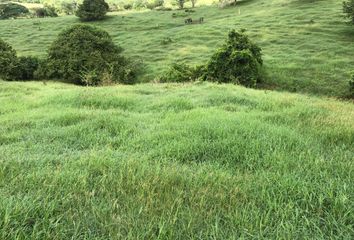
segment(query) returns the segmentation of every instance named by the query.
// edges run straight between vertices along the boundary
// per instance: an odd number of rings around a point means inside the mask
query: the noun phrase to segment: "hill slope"
[[[174,61],[182,61],[192,64],[203,64],[214,51],[224,40],[229,29],[235,29],[246,28],[253,39],[260,44],[264,51],[265,65],[268,73],[267,88],[288,90],[335,96],[347,95],[349,72],[353,70],[354,60],[353,56],[354,48],[354,27],[345,24],[341,12],[342,4],[339,0],[311,1],[307,2],[298,0],[273,0],[269,1],[255,0],[240,2],[237,8],[219,9],[214,6],[197,8],[195,13],[191,14],[192,18],[204,17],[205,23],[201,25],[184,26],[184,17],[172,18],[172,12],[159,12],[155,11],[137,12],[133,11],[114,14],[108,19],[94,24],[105,29],[113,36],[115,41],[125,48],[128,55],[144,59],[146,67],[146,74],[140,78],[142,82],[151,81]],[[74,23],[79,23],[78,19],[72,16],[47,19],[32,19],[0,21],[0,27],[1,37],[10,42],[18,50],[20,55],[26,55],[31,54],[43,56],[51,42],[62,29]],[[165,45],[161,42],[167,38],[171,38],[173,42]],[[182,11],[173,11],[180,14]]]
[[[252,90],[232,85],[197,84],[178,85],[148,84],[99,88],[85,88],[61,84],[23,83],[0,82],[0,239],[26,238],[41,239],[207,239],[258,238],[309,238],[313,239],[330,238],[352,239],[354,235],[354,191],[353,180],[354,108],[352,104],[301,95]]]

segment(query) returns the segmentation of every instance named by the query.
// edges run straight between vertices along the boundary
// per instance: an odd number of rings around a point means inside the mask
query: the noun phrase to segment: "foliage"
[[[180,9],[183,9],[184,7],[184,3],[185,5],[186,0],[175,0],[175,2]]]
[[[35,73],[37,70],[39,66],[39,60],[37,57],[33,57],[29,56],[31,57],[18,57],[16,66],[15,67],[13,70],[11,78],[13,80],[33,80],[35,77]]]
[[[34,78],[34,74],[38,67],[39,63],[38,58],[34,57],[17,57],[16,52],[9,44],[4,41],[0,39],[0,78],[7,80],[30,80]]]
[[[129,3],[125,4],[124,3],[123,8],[126,10],[131,10],[133,7],[133,5]]]
[[[164,4],[164,0],[150,0],[148,1],[147,1],[145,5],[146,7],[146,8],[150,9],[154,9],[160,7],[162,7]]]
[[[219,6],[220,8],[224,8],[236,6],[237,2],[237,0],[219,0]]]
[[[7,80],[11,78],[12,73],[17,63],[17,59],[16,52],[9,44],[1,39],[0,40],[0,78]]]
[[[184,63],[182,63],[174,62],[164,74],[160,76],[158,80],[161,82],[179,82],[177,83],[193,81],[200,77],[201,73],[200,69],[202,68],[199,66],[195,67],[191,67]]]
[[[183,19],[171,19],[172,12],[145,11],[140,13],[130,12],[123,14],[124,18],[114,16],[107,21],[100,22],[99,25],[111,34],[116,43],[127,49],[128,56],[138,56],[142,58],[147,69],[138,79],[142,82],[154,81],[170,64],[179,59],[191,66],[198,64],[205,64],[210,58],[216,47],[222,45],[228,30],[240,26],[249,26],[248,36],[262,47],[264,55],[263,60],[267,61],[266,68],[267,78],[263,79],[261,85],[267,88],[284,91],[292,91],[296,88],[298,92],[337,97],[346,96],[348,92],[348,72],[353,69],[353,63],[354,41],[352,41],[352,29],[346,24],[332,24],[343,22],[343,14],[341,14],[342,1],[320,1],[306,6],[299,4],[294,0],[283,6],[284,0],[272,0],[260,5],[261,1],[241,1],[235,9],[216,10],[215,6],[211,7],[207,6],[199,8],[193,18],[204,16],[207,25],[183,26]],[[35,55],[45,57],[46,51],[60,31],[73,24],[73,19],[69,17],[59,18],[51,18],[40,20],[27,19],[18,21],[0,21],[0,28],[1,38],[10,43],[23,56]],[[160,41],[166,37],[171,37],[174,41],[171,45],[162,46]],[[298,20],[288,24],[290,18]],[[316,52],[321,52],[314,57],[309,56]],[[326,17],[323,17],[323,9],[326,9]],[[255,13],[250,17],[244,17],[249,13]],[[203,5],[204,1],[199,1],[197,5]],[[315,24],[311,23],[311,19],[315,19]],[[113,1],[105,0],[108,4]]]
[[[76,11],[77,6],[76,2],[62,2],[60,6],[60,8],[61,12],[62,12],[67,15],[73,15]]]
[[[254,44],[244,32],[244,30],[238,31],[232,30],[228,35],[228,40],[211,58],[207,64],[204,79],[219,82],[230,82],[251,87],[256,85],[261,79],[261,66],[263,63],[261,55],[261,48]]]
[[[0,3],[0,19],[16,18],[17,17],[23,16],[28,13],[29,13],[29,10],[25,7],[19,4],[13,3],[9,2],[11,3]]]
[[[80,5],[79,6],[75,16],[77,16],[83,21],[91,21],[100,20],[104,18],[109,9],[109,5],[104,1],[106,0],[84,0],[82,4]]]
[[[58,17],[57,11],[55,7],[54,6],[46,5],[42,8],[39,8],[35,9],[35,13],[37,17],[41,18],[46,17]]]
[[[349,91],[350,97],[354,98],[354,71],[351,75],[351,79],[349,81]]]
[[[346,17],[350,19],[350,23],[354,24],[354,0],[349,0],[345,2],[343,2],[343,11],[346,15]]]
[[[107,32],[92,26],[79,24],[64,30],[52,44],[48,53],[48,57],[45,69],[45,75],[50,78],[58,78],[67,80],[74,83],[81,84],[98,85],[103,76],[108,76],[112,82],[119,83],[134,83],[136,76],[136,71],[125,57],[121,55],[123,49],[113,43],[112,39]]]

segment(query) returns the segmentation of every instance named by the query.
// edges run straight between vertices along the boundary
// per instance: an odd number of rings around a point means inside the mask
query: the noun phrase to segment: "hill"
[[[267,77],[264,88],[332,96],[345,96],[348,90],[349,72],[353,70],[354,60],[353,56],[354,46],[354,27],[345,24],[341,13],[342,3],[337,0],[315,1],[287,0],[273,0],[269,1],[255,0],[241,1],[236,8],[219,9],[215,6],[206,6],[197,8],[195,13],[191,13],[190,17],[195,18],[204,17],[205,24],[185,25],[184,20],[187,16],[172,18],[173,12],[183,16],[183,11],[129,11],[111,14],[108,19],[94,24],[108,31],[113,37],[115,41],[126,49],[126,53],[134,58],[140,58],[145,62],[146,70],[140,81],[145,82],[152,81],[173,62],[182,61],[193,65],[205,63],[214,51],[225,39],[229,29],[247,28],[250,37],[263,48]],[[34,55],[43,56],[51,43],[62,29],[80,21],[72,15],[59,18],[8,20],[0,21],[0,27],[1,37],[10,42],[18,51],[20,55]],[[172,42],[164,41],[170,37]]]
[[[298,237],[312,239],[330,238],[351,239],[354,235],[354,187],[353,183],[354,105],[336,100],[274,92],[247,89],[239,86],[204,83],[186,84],[146,84],[97,88],[81,87],[56,83],[26,83],[0,82],[0,239],[187,239],[282,238],[293,239]]]

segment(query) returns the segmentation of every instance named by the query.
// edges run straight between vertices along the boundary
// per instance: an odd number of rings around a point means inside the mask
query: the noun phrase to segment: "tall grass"
[[[279,239],[320,239],[327,238],[350,239],[354,237],[354,187],[353,183],[354,109],[353,104],[301,95],[252,90],[232,85],[198,84],[149,84],[96,88],[86,88],[54,83],[18,83],[0,82],[0,239],[253,239],[258,238]]]

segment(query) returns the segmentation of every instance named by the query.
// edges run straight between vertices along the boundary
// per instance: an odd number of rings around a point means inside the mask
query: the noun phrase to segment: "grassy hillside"
[[[253,39],[263,48],[265,64],[268,75],[266,83],[267,88],[335,96],[342,96],[347,93],[349,76],[349,72],[353,70],[354,60],[353,56],[354,46],[354,27],[345,24],[341,14],[342,2],[337,0],[315,1],[287,0],[273,0],[269,1],[255,0],[241,1],[237,8],[219,9],[214,6],[197,8],[197,12],[190,15],[194,18],[205,17],[205,23],[201,25],[184,26],[184,17],[172,18],[172,12],[160,12],[154,11],[136,12],[132,11],[113,14],[110,18],[105,21],[94,23],[108,31],[113,37],[115,41],[125,48],[128,55],[142,58],[146,65],[145,75],[140,78],[142,82],[151,81],[165,69],[171,63],[175,61],[182,61],[192,64],[199,64],[204,63],[214,51],[224,40],[229,29],[236,28],[246,28]],[[36,55],[43,56],[47,48],[59,32],[67,26],[79,22],[77,18],[72,16],[44,19],[29,19],[0,21],[0,27],[1,37],[10,42],[18,51],[20,55]],[[162,41],[169,36],[174,42],[163,46]]]
[[[207,83],[179,85],[175,84],[143,84],[135,86],[88,88],[57,84],[0,82],[0,239],[7,239],[159,239],[234,239],[240,237],[253,239],[262,237],[288,239],[302,238],[313,239],[331,238],[350,239],[354,238],[354,187],[353,182],[354,108],[353,104],[301,95],[252,90],[232,85],[216,85]]]

